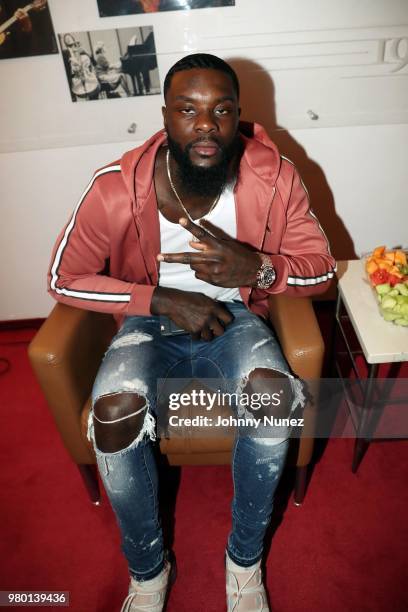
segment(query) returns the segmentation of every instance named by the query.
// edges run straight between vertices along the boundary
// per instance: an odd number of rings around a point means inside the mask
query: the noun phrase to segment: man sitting
[[[164,129],[114,163],[97,171],[56,243],[49,274],[50,292],[57,300],[75,306],[115,314],[120,327],[107,352],[94,385],[89,434],[94,443],[99,469],[121,530],[123,550],[128,561],[131,580],[123,611],[162,611],[175,570],[175,559],[164,549],[158,506],[158,481],[153,449],[157,408],[157,381],[172,377],[218,379],[225,389],[236,394],[274,393],[288,382],[290,390],[277,407],[271,403],[265,412],[275,416],[290,415],[302,397],[301,383],[291,374],[272,329],[267,325],[268,297],[276,292],[302,296],[325,291],[336,267],[325,236],[311,210],[305,189],[293,164],[281,156],[261,126],[254,125],[250,136],[239,122],[239,84],[234,70],[222,60],[209,54],[194,54],[181,59],[170,70],[164,82]],[[272,428],[264,424],[256,436],[242,430],[234,442],[232,465],[234,488],[231,529],[226,548],[226,580],[228,612],[269,611],[261,570],[265,531],[270,523],[274,494],[283,468],[289,440],[289,428]],[[163,316],[184,334],[162,335]],[[239,401],[232,407],[238,416],[248,414]]]

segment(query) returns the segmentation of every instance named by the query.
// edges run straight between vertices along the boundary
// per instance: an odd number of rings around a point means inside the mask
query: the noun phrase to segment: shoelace
[[[258,568],[253,571],[244,584],[240,587],[237,579],[233,572],[229,571],[229,575],[233,577],[236,584],[237,598],[231,609],[227,612],[235,612],[244,594],[245,596],[244,590],[255,574],[259,573],[260,576],[261,570]],[[264,606],[264,599],[263,595],[259,592],[261,606],[258,611],[262,611]],[[251,590],[256,588],[262,584],[262,582],[256,587],[250,587]],[[251,591],[249,590],[246,592],[248,593]]]
[[[143,589],[139,590],[134,590],[128,594],[124,601],[120,612],[132,612],[132,606],[136,597],[146,596],[153,598],[155,595],[155,600],[145,604],[136,602],[137,610],[140,611],[146,610],[151,612],[161,605],[163,606],[166,599],[167,592],[171,585],[171,581],[175,579],[176,568],[175,563],[170,563],[168,560],[167,552],[165,555],[165,564],[166,572],[168,572],[166,585],[165,589],[158,592],[154,590],[150,592],[148,591],[143,592]]]
[[[147,593],[133,592],[128,595],[125,599],[121,608],[121,612],[131,612],[132,605],[135,597],[142,595],[151,595],[154,593]],[[156,602],[145,604],[147,605],[141,604],[137,604],[139,610],[151,610],[153,609],[162,602],[161,594],[158,592],[158,599]]]

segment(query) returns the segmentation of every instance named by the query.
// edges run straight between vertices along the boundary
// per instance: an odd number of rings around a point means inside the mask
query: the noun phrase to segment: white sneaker
[[[266,592],[263,583],[262,576],[261,561],[247,568],[239,566],[232,561],[226,553],[226,576],[227,612],[271,612],[267,600]]]
[[[163,612],[166,604],[170,588],[174,581],[176,576],[176,569],[175,560],[171,562],[165,559],[163,570],[157,576],[150,580],[142,581],[138,581],[131,577],[129,589],[129,593],[122,605],[121,612]]]

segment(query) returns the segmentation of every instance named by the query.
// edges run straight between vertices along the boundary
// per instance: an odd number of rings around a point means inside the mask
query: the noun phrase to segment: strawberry
[[[375,286],[389,282],[389,278],[390,276],[389,272],[384,269],[377,269],[377,270],[369,275],[372,285]]]

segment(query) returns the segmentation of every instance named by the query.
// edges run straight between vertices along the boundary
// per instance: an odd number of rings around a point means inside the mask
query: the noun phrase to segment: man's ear
[[[162,106],[162,112],[164,128],[167,129],[167,110],[166,106]]]

